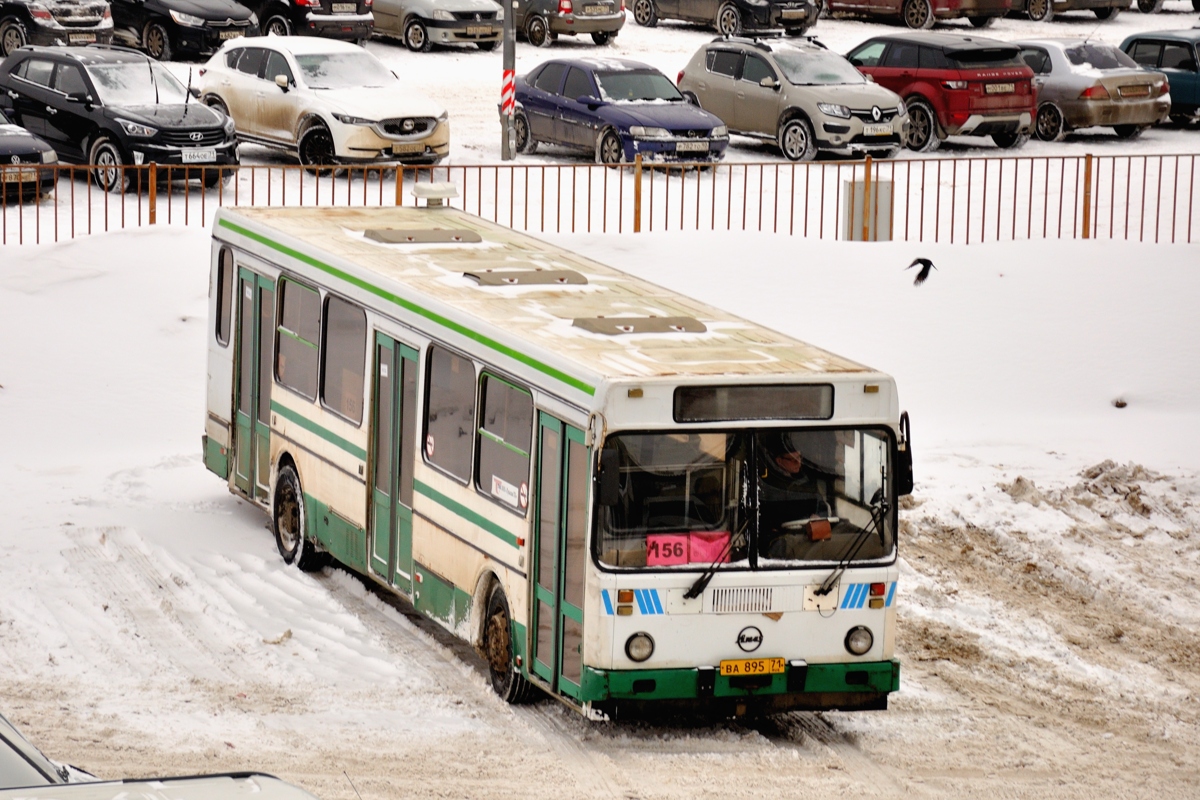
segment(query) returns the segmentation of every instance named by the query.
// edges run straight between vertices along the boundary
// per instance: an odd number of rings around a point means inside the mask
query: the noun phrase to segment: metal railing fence
[[[1200,232],[1200,204],[1196,203],[1197,155],[1186,155],[1054,156],[795,163],[627,164],[611,167],[586,163],[437,166],[394,169],[354,166],[312,170],[296,165],[209,167],[128,166],[110,175],[119,189],[105,192],[93,167],[60,165],[0,166],[0,244],[54,241],[118,229],[161,224],[208,225],[217,207],[248,205],[287,206],[383,206],[412,204],[406,195],[415,181],[456,182],[460,195],[452,204],[491,220],[529,232],[628,232],[685,230],[751,230],[825,239],[864,238],[844,223],[852,182],[861,182],[875,222],[885,218],[894,240],[963,243],[1021,239],[1082,238],[1191,243]],[[53,192],[40,192],[16,180],[34,169],[53,184]]]

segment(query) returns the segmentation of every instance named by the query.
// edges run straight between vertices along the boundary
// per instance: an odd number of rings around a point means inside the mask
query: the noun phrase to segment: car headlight
[[[635,125],[630,127],[629,131],[631,135],[637,138],[648,139],[657,139],[672,138],[669,131],[660,127],[648,127]]]
[[[504,11],[503,7],[499,7],[498,12],[496,18],[497,21],[504,21]]]
[[[897,108],[896,112],[898,116],[903,116],[907,115],[907,109],[905,104],[901,103]]]
[[[41,161],[45,164],[57,163],[58,161],[57,153],[53,150],[46,150],[41,153]]]
[[[227,136],[234,134],[236,126],[234,121],[232,117],[228,116],[227,115],[223,127],[225,132]]]
[[[183,13],[171,10],[169,13],[172,19],[178,24],[187,27],[203,27],[206,21],[202,18],[188,14]]]
[[[437,118],[438,123],[442,123],[448,121],[448,111],[443,111]]]
[[[433,19],[441,21],[454,21],[455,19],[454,15],[449,11],[442,9],[436,9],[433,13]]]
[[[845,119],[849,119],[851,115],[849,108],[843,105],[827,103],[818,103],[817,106],[819,111],[826,115]]]
[[[252,11],[249,17],[249,21],[251,25],[256,27],[260,24],[257,15]]]
[[[711,138],[728,138],[728,128],[724,124],[713,128],[710,134]]]
[[[334,112],[333,116],[336,120],[344,124],[351,125],[356,125],[367,126],[375,124],[375,121],[355,116],[338,113]]]
[[[647,633],[639,632],[632,635],[627,641],[625,647],[625,651],[628,658],[635,662],[643,662],[649,659],[654,651],[654,641]]]
[[[869,629],[863,626],[857,626],[849,631],[846,636],[844,643],[846,650],[852,654],[858,656],[864,655],[870,650],[873,645],[873,635]]]
[[[128,135],[136,137],[148,138],[157,135],[158,129],[143,124],[124,119],[118,118],[116,120]]]

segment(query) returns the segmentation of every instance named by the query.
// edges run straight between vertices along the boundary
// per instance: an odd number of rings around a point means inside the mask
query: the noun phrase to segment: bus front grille
[[[713,589],[711,593],[711,613],[766,613],[772,611],[773,595],[773,588],[767,587],[733,587]]]

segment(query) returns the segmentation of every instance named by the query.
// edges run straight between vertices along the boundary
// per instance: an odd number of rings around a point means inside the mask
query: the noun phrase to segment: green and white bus
[[[897,497],[912,491],[911,454],[893,380],[888,376],[521,233],[440,204],[452,188],[422,185],[426,206],[381,208],[223,208],[216,214],[212,244],[205,464],[235,492],[268,512],[282,557],[302,569],[317,569],[332,559],[409,600],[414,607],[473,644],[488,662],[496,692],[512,703],[546,693],[593,718],[695,705],[731,715],[798,709],[883,709],[899,684],[895,624]]]

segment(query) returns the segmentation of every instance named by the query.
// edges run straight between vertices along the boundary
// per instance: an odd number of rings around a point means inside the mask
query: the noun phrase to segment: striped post
[[[515,70],[504,70],[503,74],[501,98],[501,114],[510,118],[514,115],[515,103]]]

